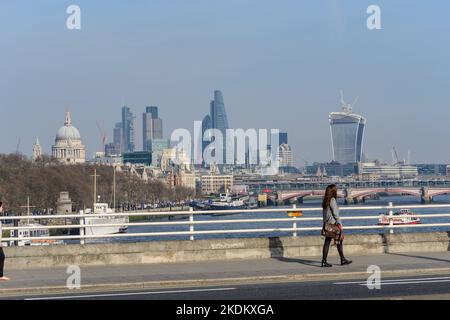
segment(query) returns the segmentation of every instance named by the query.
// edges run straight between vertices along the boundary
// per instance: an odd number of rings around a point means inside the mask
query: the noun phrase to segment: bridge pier
[[[421,203],[424,204],[429,204],[431,203],[433,199],[432,196],[429,195],[429,188],[427,187],[422,187],[421,194],[422,192],[421,199]]]
[[[347,205],[351,205],[355,203],[355,202],[354,198],[348,197],[346,197],[344,202],[346,206]]]
[[[422,196],[421,199],[421,203],[424,204],[428,204],[432,203],[433,199],[431,196]]]
[[[349,205],[354,204],[354,198],[351,196],[352,190],[349,188],[343,190],[344,192],[344,199],[345,205]]]

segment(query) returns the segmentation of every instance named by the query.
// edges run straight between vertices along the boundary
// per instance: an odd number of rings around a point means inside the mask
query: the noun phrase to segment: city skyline
[[[108,127],[107,132],[111,131],[111,139],[106,142],[104,147],[108,146],[108,142],[116,143],[117,136],[120,135],[122,142],[125,143],[124,148],[127,148],[124,140],[129,139],[134,150],[127,152],[143,151],[147,151],[144,144],[136,144],[136,130],[135,128],[137,123],[135,114],[135,109],[125,105],[117,110],[121,110],[122,116],[122,122],[115,123],[115,126]],[[357,121],[363,121],[362,126],[363,126],[362,130],[360,129],[361,125],[358,125],[358,140],[360,143],[359,149],[360,157],[356,157],[362,161],[365,154],[362,148],[362,141],[364,134],[366,119],[359,115],[353,113],[352,106],[349,104],[343,104],[343,100],[341,100],[342,112],[330,112],[328,116],[330,127],[333,127],[332,115],[338,114],[346,112],[350,115],[362,120]],[[155,106],[145,106],[142,120],[144,121],[146,115],[150,115],[152,120],[158,120],[158,125],[154,128],[149,129],[154,135],[156,130],[157,137],[153,139],[158,143],[164,139],[162,128],[162,120],[159,116],[159,107]],[[224,124],[220,124],[221,128],[216,128],[222,131],[228,128],[233,129],[239,129],[237,128],[229,127],[224,103],[223,100],[223,93],[219,90],[214,90],[214,98],[210,103],[210,112],[213,112],[214,100],[218,98],[220,106],[220,113],[224,113],[220,117]],[[335,161],[340,162],[332,156],[334,155],[333,133],[331,134],[330,145],[332,150],[330,159],[323,161],[314,159],[308,164],[319,163],[325,163]],[[100,150],[98,147],[91,152],[86,151],[86,160],[94,157],[96,152],[102,152],[106,150]],[[287,143],[289,133],[283,130],[279,132],[280,141],[286,141]],[[129,131],[132,132],[128,138],[122,127],[123,121],[128,122]],[[210,127],[201,129],[215,128],[212,125],[211,115],[207,114],[203,119],[203,123],[209,119],[210,123]],[[303,165],[299,163],[300,161],[294,157],[293,161],[295,167],[302,167]],[[31,152],[23,152],[23,154],[31,158],[33,155],[33,150],[35,145],[34,143]],[[42,150],[42,154],[52,155],[52,151],[48,152],[45,147]],[[388,160],[377,158],[373,158],[369,160],[382,160],[389,164],[391,162]],[[140,128],[143,136],[145,134],[144,125]],[[81,134],[82,138],[87,142],[89,141],[89,137],[85,137]],[[66,119],[69,112],[71,111],[66,108]],[[341,161],[341,164],[351,163],[349,162]],[[148,139],[149,145],[152,139]],[[169,142],[170,142],[170,139],[165,139]],[[115,132],[119,129],[119,133]],[[49,145],[53,145],[52,141]],[[145,141],[143,137],[142,142]],[[185,127],[189,130],[188,126]],[[348,110],[345,108],[351,108]],[[418,164],[421,162],[415,162]],[[36,141],[37,135],[34,142]],[[205,143],[207,146],[208,142]]]
[[[176,0],[177,12],[172,11],[172,5],[161,1],[149,3],[139,1],[130,6],[111,1],[106,14],[102,4],[82,0],[77,2],[82,11],[83,21],[81,31],[69,31],[65,26],[67,2],[56,5],[52,1],[28,2],[29,11],[14,3],[4,3],[0,15],[0,27],[6,50],[0,53],[0,108],[7,117],[0,127],[0,153],[13,153],[17,150],[30,156],[37,135],[45,153],[49,153],[63,108],[69,108],[85,141],[88,157],[98,150],[99,135],[96,120],[108,131],[108,142],[112,142],[111,129],[117,121],[117,110],[127,104],[137,116],[148,105],[159,105],[167,134],[178,128],[191,128],[194,120],[202,120],[212,91],[219,87],[225,94],[230,123],[236,128],[279,128],[288,132],[297,165],[315,161],[326,162],[332,159],[329,126],[326,115],[339,107],[339,90],[343,89],[347,96],[360,96],[357,111],[369,120],[364,141],[366,156],[390,162],[392,145],[404,156],[410,149],[412,163],[449,163],[450,149],[441,146],[450,132],[448,125],[450,94],[447,89],[450,79],[450,44],[441,37],[450,30],[450,23],[445,16],[450,4],[444,3],[431,7],[421,3],[378,1],[382,11],[383,29],[378,31],[369,31],[366,26],[368,1],[345,3],[330,1],[303,3],[288,0],[282,3],[249,1],[245,3],[233,0],[220,3],[198,1],[188,4]],[[137,121],[135,130],[138,150],[141,144],[141,122]]]

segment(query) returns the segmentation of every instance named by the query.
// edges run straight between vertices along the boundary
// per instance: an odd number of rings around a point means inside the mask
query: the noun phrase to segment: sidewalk
[[[367,278],[367,267],[372,264],[381,267],[383,277],[444,272],[450,272],[450,252],[433,253],[388,254],[353,257],[348,257],[355,261],[351,265],[343,267],[338,264],[338,257],[330,257],[329,262],[333,264],[333,268],[320,268],[320,258],[295,259],[283,258],[256,260],[224,261],[147,265],[133,265],[86,267],[81,268],[81,285],[84,290],[132,289],[212,285],[266,281],[298,281],[355,278]],[[52,269],[15,270],[5,270],[6,275],[13,280],[6,282],[0,282],[0,296],[13,295],[23,293],[38,293],[61,292],[67,290],[65,286],[68,275],[65,268],[56,268]]]

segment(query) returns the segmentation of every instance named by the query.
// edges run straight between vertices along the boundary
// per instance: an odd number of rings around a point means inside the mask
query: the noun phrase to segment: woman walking
[[[347,265],[353,262],[345,258],[343,250],[343,243],[344,237],[342,231],[343,230],[342,225],[339,214],[339,208],[337,204],[337,186],[333,184],[327,187],[325,193],[323,200],[322,206],[323,210],[323,225],[322,234],[325,238],[323,249],[322,267],[333,267],[327,261],[328,254],[330,245],[332,240],[334,240],[341,259],[341,265]]]
[[[3,273],[4,272],[4,268],[5,256],[2,247],[1,243],[2,235],[2,224],[0,219],[0,281],[6,281],[10,280],[9,278],[5,277]],[[0,215],[3,211],[2,202],[0,202]]]

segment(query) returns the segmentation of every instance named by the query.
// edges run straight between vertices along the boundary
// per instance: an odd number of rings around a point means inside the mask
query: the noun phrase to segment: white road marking
[[[72,296],[65,296],[30,298],[24,300],[49,300],[72,299],[92,298],[113,297],[128,296],[141,295],[145,295],[168,294],[187,293],[204,292],[223,291],[227,291],[236,290],[236,288],[218,288],[214,289],[199,289],[185,290],[163,291],[159,291],[128,293],[124,293],[102,294],[84,295]]]
[[[445,280],[419,281],[400,282],[383,282],[379,283],[383,286],[388,285],[396,285],[413,284],[417,284],[436,283],[441,283],[450,282],[450,278],[449,280]],[[363,284],[358,284],[362,286],[367,286],[367,284],[365,283]]]
[[[418,283],[449,282],[450,282],[450,277],[436,277],[434,278],[423,278],[401,279],[397,279],[393,280],[387,279],[388,280],[383,280],[379,283],[384,284],[399,284]],[[338,282],[333,284],[338,285],[348,285],[353,284],[362,285],[366,285],[367,281],[355,281],[353,282]]]

